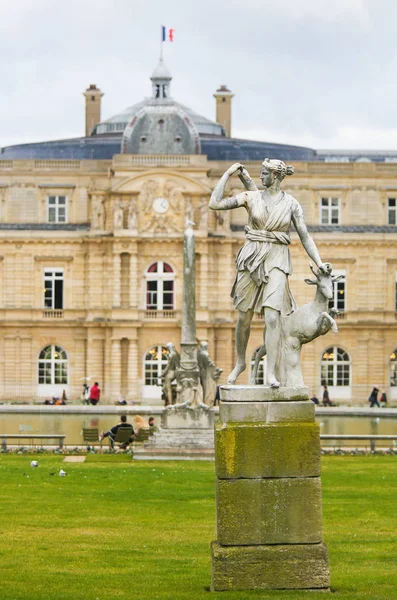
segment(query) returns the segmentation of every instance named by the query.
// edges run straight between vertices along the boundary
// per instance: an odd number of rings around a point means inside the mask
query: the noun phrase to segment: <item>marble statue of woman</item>
[[[237,273],[231,294],[235,306],[239,313],[236,329],[236,340],[237,362],[228,379],[228,384],[234,384],[237,378],[246,368],[246,350],[250,332],[250,325],[254,313],[264,311],[265,327],[265,341],[267,352],[267,385],[274,387],[281,386],[276,377],[277,363],[280,345],[281,319],[295,310],[296,306],[288,284],[288,277],[292,270],[289,248],[290,241],[290,228],[292,223],[307,253],[321,271],[326,271],[314,242],[307,230],[301,206],[294,197],[280,190],[280,184],[286,175],[292,175],[294,171],[293,166],[287,166],[280,160],[265,159],[262,164],[260,178],[265,190],[258,190],[245,168],[237,162],[227,170],[215,187],[211,196],[209,207],[214,210],[228,210],[244,207],[248,214],[248,224],[245,228],[246,241],[238,253],[236,260]],[[230,177],[236,172],[248,191],[224,199],[225,188]]]

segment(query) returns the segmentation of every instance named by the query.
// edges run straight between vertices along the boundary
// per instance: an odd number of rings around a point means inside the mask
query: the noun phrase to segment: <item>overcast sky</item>
[[[158,62],[161,24],[175,29],[175,41],[164,45],[165,62],[173,76],[171,96],[209,118],[215,119],[215,101],[212,94],[220,84],[226,84],[235,94],[233,103],[232,136],[324,148],[397,149],[397,1],[391,0],[26,0],[0,3],[0,146],[84,135],[84,100],[82,93],[91,82],[103,90],[102,118],[107,118],[151,94],[149,76]]]

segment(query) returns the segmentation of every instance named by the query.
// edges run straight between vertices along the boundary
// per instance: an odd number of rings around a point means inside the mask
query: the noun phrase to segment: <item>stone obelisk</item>
[[[182,320],[180,363],[180,368],[177,374],[177,382],[181,387],[181,401],[185,402],[190,400],[190,395],[196,393],[199,383],[199,371],[197,357],[196,322],[196,295],[195,291],[196,287],[195,278],[195,236],[192,226],[192,222],[188,220],[184,235],[184,266]]]
[[[181,345],[179,365],[176,369],[177,395],[177,403],[166,408],[162,417],[162,427],[169,429],[211,429],[213,425],[213,411],[209,410],[210,407],[203,403],[200,392],[200,374],[197,355],[196,322],[196,300],[195,265],[195,237],[192,222],[188,220],[184,234],[184,266]]]

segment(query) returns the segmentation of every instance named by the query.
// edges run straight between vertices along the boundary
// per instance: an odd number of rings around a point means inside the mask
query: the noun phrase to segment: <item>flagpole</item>
[[[161,26],[161,34],[160,51],[160,61],[164,60],[163,59],[163,26]]]

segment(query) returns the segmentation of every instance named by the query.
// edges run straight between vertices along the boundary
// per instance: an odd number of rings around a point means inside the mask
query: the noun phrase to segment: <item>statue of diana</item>
[[[237,271],[231,294],[235,306],[239,313],[236,329],[236,341],[237,363],[228,378],[228,384],[234,384],[238,376],[246,369],[246,350],[250,332],[250,325],[254,312],[260,313],[263,309],[265,324],[265,341],[267,352],[267,385],[276,388],[281,386],[276,376],[276,369],[280,346],[281,320],[297,308],[288,284],[288,277],[292,271],[289,247],[291,223],[295,227],[304,248],[321,272],[327,272],[327,267],[322,262],[317,248],[306,227],[301,206],[294,197],[280,190],[280,184],[286,175],[292,175],[295,169],[291,166],[287,166],[280,160],[265,160],[262,164],[260,176],[264,189],[259,191],[244,166],[237,162],[227,170],[215,187],[211,196],[209,207],[214,210],[228,210],[244,207],[248,214],[248,224],[245,228],[246,241],[238,253],[236,260]],[[230,177],[237,172],[247,191],[235,196],[224,198],[225,187]]]

